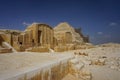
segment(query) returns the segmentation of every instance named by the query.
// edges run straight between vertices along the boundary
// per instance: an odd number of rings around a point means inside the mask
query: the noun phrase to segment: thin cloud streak
[[[102,32],[97,32],[98,35],[102,35],[104,33]]]
[[[118,24],[114,22],[112,22],[108,25],[111,26],[117,26]]]

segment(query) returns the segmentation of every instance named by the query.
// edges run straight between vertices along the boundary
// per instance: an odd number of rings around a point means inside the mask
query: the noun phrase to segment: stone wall
[[[33,47],[26,49],[26,51],[31,52],[49,52],[49,49],[48,48],[43,46],[38,46],[40,47]]]
[[[29,42],[29,44],[31,44],[33,46],[46,46],[50,48],[53,48],[53,39],[54,33],[52,27],[50,27],[50,26],[46,24],[41,24],[35,23],[33,24],[27,28],[25,32],[28,33],[29,36],[27,42]]]
[[[0,48],[0,54],[3,53],[8,53],[12,52],[12,49],[8,48]]]
[[[59,24],[54,28],[54,35],[57,36],[59,32],[60,33],[69,33],[69,36],[70,34],[72,38],[69,39],[73,39],[70,41],[80,43],[84,42],[83,38],[80,34],[76,32],[74,28],[66,22],[64,22]],[[82,34],[82,33],[81,32],[81,34]],[[56,38],[57,38],[57,37],[56,36]]]
[[[56,31],[55,35],[54,35],[57,40],[58,45],[62,45],[61,44],[63,45],[70,44],[72,43],[72,34],[69,32],[65,32],[57,33]]]
[[[0,45],[2,41],[4,41],[8,43],[12,46],[17,50],[20,51],[24,51],[26,49],[33,47],[39,47],[41,46],[47,48],[45,51],[49,51],[47,49],[54,49],[55,51],[59,51],[59,52],[63,51],[79,49],[81,47],[77,46],[72,46],[70,44],[78,45],[82,43],[88,42],[88,37],[82,36],[84,35],[80,32],[82,31],[76,31],[73,27],[68,24],[69,23],[63,22],[65,23],[61,23],[53,29],[52,27],[46,24],[36,23],[34,23],[26,28],[26,30],[22,32],[14,30],[4,30],[2,33],[4,34],[0,34],[0,41],[1,39],[0,43]],[[41,49],[41,51],[43,50],[44,52],[44,49]],[[68,46],[69,44],[70,46]],[[34,51],[33,49],[32,51]],[[62,46],[64,47],[61,47]]]

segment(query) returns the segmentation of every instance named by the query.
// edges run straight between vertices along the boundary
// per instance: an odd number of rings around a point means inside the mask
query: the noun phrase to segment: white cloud
[[[117,24],[118,23],[112,22],[108,25],[111,26],[116,26]]]
[[[102,32],[97,32],[97,34],[102,35],[104,33]]]
[[[25,26],[29,26],[30,24],[25,22],[21,23]]]

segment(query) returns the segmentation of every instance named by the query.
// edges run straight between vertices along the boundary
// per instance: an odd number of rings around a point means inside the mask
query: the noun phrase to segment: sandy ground
[[[78,55],[76,57],[80,62],[81,64],[81,61],[84,65],[83,69],[88,69],[90,72],[92,76],[91,75],[91,79],[84,79],[78,78],[80,79],[75,79],[73,75],[68,75],[62,80],[68,80],[70,79],[66,77],[68,76],[69,78],[70,76],[76,80],[120,80],[120,45],[116,44],[108,44],[103,46],[96,46],[96,48],[87,49],[81,50],[77,50],[76,52],[77,54],[81,53],[85,53],[89,55],[88,56]],[[88,64],[92,61],[98,60],[101,59],[105,61],[105,65],[91,65],[90,63],[90,65]]]
[[[91,80],[116,80],[120,80],[120,45],[119,45],[109,44],[111,45],[97,46],[94,48],[81,50],[77,50],[74,52],[84,53],[88,54],[87,56],[79,55],[74,56],[81,62],[84,64],[84,68],[89,70],[92,75],[92,76]],[[70,52],[65,52],[61,54],[53,53],[52,54],[46,53],[29,53],[31,52],[16,53],[0,54],[0,78],[2,77],[6,77],[6,75],[10,76],[11,75],[9,74],[14,75],[13,73],[20,71],[29,70],[35,67],[41,67],[39,66],[46,64],[44,65],[51,63],[56,62],[56,61],[61,59],[66,58],[72,55],[73,57],[73,52],[75,51],[68,51]],[[74,76],[70,74],[69,74],[62,79],[65,80],[90,80],[90,79],[79,79]],[[100,60],[98,59],[103,59],[105,61],[105,65],[94,65],[90,64],[91,61]]]
[[[92,80],[120,80],[120,47],[116,47],[112,46],[113,47],[101,47],[89,50],[86,50],[86,52],[88,52],[93,59],[94,56],[101,57],[103,56],[106,57],[105,61],[105,65],[101,66],[97,65],[93,65],[89,66],[89,68],[92,74]]]
[[[42,68],[41,69],[45,67],[45,68],[47,67],[54,66],[54,64],[56,64],[61,61],[65,61],[64,60],[74,57],[73,56],[72,52],[71,54],[63,54],[55,53],[57,54],[51,53],[52,54],[48,53],[42,53],[26,52],[20,52],[16,53],[12,53],[0,54],[0,80],[6,79],[16,75],[19,74],[17,75],[24,73],[34,70],[38,69]]]

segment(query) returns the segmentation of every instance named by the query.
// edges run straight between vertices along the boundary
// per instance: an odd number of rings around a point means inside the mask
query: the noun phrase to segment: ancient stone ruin
[[[104,80],[108,79],[113,80],[119,80],[120,78],[119,76],[120,72],[120,59],[119,55],[120,49],[120,45],[118,44],[105,44],[97,46],[93,46],[93,45],[89,43],[89,37],[82,34],[81,29],[75,29],[70,25],[68,23],[64,22],[59,24],[55,27],[54,28],[46,24],[36,23],[34,23],[26,28],[24,31],[13,30],[9,30],[3,29],[5,30],[0,30],[0,53],[7,53],[5,54],[0,54],[0,80]],[[99,75],[103,75],[103,78],[100,76]],[[104,72],[108,72],[106,73],[104,75]],[[115,79],[113,78],[115,75]],[[108,73],[113,73],[111,74]]]
[[[65,22],[59,24],[55,27],[54,28],[46,24],[36,23],[34,23],[26,28],[25,31],[9,30],[0,30],[0,43],[1,47],[0,50],[1,54],[3,52],[12,52],[16,50],[17,51],[23,51],[40,52],[50,52],[48,51],[53,50],[57,52],[61,52],[71,50],[75,50],[81,48],[80,45],[89,42],[89,41],[88,37],[83,36],[83,35],[80,30],[79,32],[77,29],[75,29],[67,23]],[[4,42],[6,42],[7,45],[5,46]],[[12,47],[10,47],[8,49],[8,45]]]

